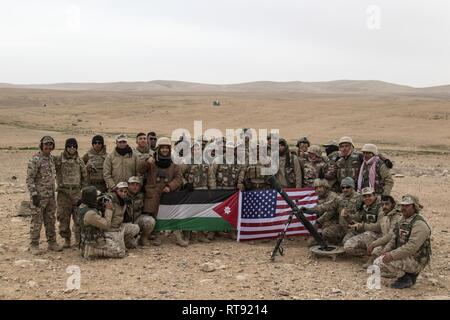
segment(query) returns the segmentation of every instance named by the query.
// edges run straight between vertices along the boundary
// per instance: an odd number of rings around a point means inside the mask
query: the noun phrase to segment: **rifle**
[[[321,250],[327,250],[328,246],[316,229],[306,217],[304,216],[302,208],[300,208],[291,200],[287,194],[281,187],[276,178],[273,175],[268,178],[268,181],[271,185],[283,198],[286,202],[292,209],[288,218],[288,220],[282,232],[280,232],[276,245],[272,252],[271,256],[271,260],[274,261],[275,257],[278,252],[283,256],[283,251],[282,243],[284,239],[288,227],[292,220],[294,215],[296,216],[298,220],[302,222],[302,223],[309,232],[319,244]]]

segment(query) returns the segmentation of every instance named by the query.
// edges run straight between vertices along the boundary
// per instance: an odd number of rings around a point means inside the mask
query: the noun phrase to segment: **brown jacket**
[[[117,183],[122,182],[127,182],[130,177],[137,175],[137,171],[138,163],[139,159],[135,152],[128,154],[124,156],[119,155],[114,148],[114,151],[107,155],[103,165],[103,176],[106,183],[108,189],[111,190]]]
[[[144,207],[143,212],[149,213],[156,216],[159,208],[160,198],[163,192],[163,190],[167,185],[170,189],[170,191],[174,191],[181,187],[183,182],[181,172],[179,165],[171,163],[169,167],[164,169],[157,166],[153,157],[142,159],[139,162],[138,171],[146,177]],[[148,159],[151,159],[149,163]]]

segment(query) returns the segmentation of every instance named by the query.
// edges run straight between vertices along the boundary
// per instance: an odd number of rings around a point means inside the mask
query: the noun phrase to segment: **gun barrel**
[[[309,232],[320,245],[322,249],[328,247],[326,243],[316,229],[311,223],[303,214],[296,204],[291,200],[287,194],[281,187],[276,178],[272,175],[269,179],[271,185],[283,198],[293,211],[295,215],[302,223]]]

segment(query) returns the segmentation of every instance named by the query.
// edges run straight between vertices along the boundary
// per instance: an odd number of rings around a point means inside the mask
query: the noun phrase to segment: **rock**
[[[199,281],[201,284],[211,282],[213,282],[213,279],[203,279]]]
[[[63,290],[63,293],[67,294],[70,293],[74,292],[76,289],[72,288],[67,288]]]
[[[159,290],[159,294],[163,294],[163,295],[168,293],[169,292],[165,290],[161,290],[160,292]]]
[[[49,263],[48,262],[48,260],[44,259],[34,259],[32,260],[38,263],[43,264]]]
[[[37,283],[34,281],[29,281],[25,284],[30,288],[33,288],[37,286]]]
[[[290,294],[289,292],[284,290],[280,290],[279,292],[278,290],[278,295],[283,296],[289,296]]]
[[[23,268],[27,266],[31,266],[32,264],[33,263],[29,260],[16,260],[15,262],[14,260],[14,265],[19,266]]]
[[[435,214],[439,214],[439,212],[435,210],[432,210],[432,213]]]
[[[236,278],[237,280],[242,281],[246,280],[247,278],[247,276],[245,275],[237,275]]]
[[[341,294],[342,292],[340,289],[336,288],[332,288],[330,292],[332,294]]]
[[[21,201],[18,211],[17,216],[30,216],[31,214],[30,201]]]
[[[395,174],[394,177],[397,178],[404,178],[405,176],[401,174]]]
[[[217,267],[217,269],[222,270],[226,269],[228,267],[225,265],[221,265]]]
[[[220,251],[216,250],[215,250],[211,252],[213,255],[219,255],[222,253]]]
[[[447,176],[449,172],[448,170],[443,170],[442,175],[443,176]]]
[[[200,265],[200,267],[201,271],[206,272],[212,272],[216,270],[216,268],[214,264],[209,262],[207,262]]]

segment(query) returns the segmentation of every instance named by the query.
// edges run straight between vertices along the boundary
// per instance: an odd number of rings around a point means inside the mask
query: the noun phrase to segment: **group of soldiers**
[[[55,147],[54,138],[45,135],[40,142],[40,150],[28,163],[27,181],[33,211],[30,234],[30,251],[40,255],[39,242],[41,228],[44,221],[49,250],[62,251],[56,240],[55,215],[59,223],[59,234],[64,240],[63,248],[71,247],[71,218],[74,237],[83,257],[124,257],[127,250],[138,246],[161,245],[160,233],[154,231],[161,195],[178,190],[224,189],[245,191],[272,188],[262,169],[271,164],[261,162],[240,164],[235,156],[232,163],[224,161],[225,154],[236,154],[238,148],[234,143],[222,140],[223,156],[213,157],[210,162],[206,156],[201,163],[178,163],[173,162],[174,153],[183,154],[175,146],[186,141],[182,139],[173,144],[169,138],[156,136],[154,132],[136,134],[136,147],[130,147],[127,135],[121,134],[116,137],[114,150],[107,154],[104,138],[98,134],[92,138],[92,148],[83,156],[79,157],[77,139],[67,139],[62,154],[55,156],[51,154]],[[282,188],[314,188],[318,197],[318,205],[312,208],[300,208],[305,214],[318,214],[316,226],[322,230],[322,236],[326,242],[343,246],[348,255],[369,257],[367,265],[378,264],[384,276],[399,277],[392,285],[395,289],[410,287],[415,283],[417,276],[430,261],[431,251],[431,230],[421,213],[422,206],[414,195],[404,195],[398,204],[390,194],[394,184],[391,173],[392,162],[379,152],[375,144],[365,144],[360,151],[356,150],[351,138],[345,136],[324,145],[311,145],[307,138],[300,138],[296,143],[297,150],[290,150],[287,140],[277,137],[279,166],[275,175]],[[185,247],[194,236],[204,242],[212,241],[216,235],[211,232],[195,232],[178,230],[173,232],[178,245]],[[208,148],[214,142],[202,137],[188,147],[193,155]],[[251,141],[245,138],[246,160]],[[274,135],[269,135],[265,146],[269,149]],[[311,237],[307,244],[315,244]]]

